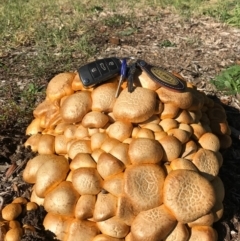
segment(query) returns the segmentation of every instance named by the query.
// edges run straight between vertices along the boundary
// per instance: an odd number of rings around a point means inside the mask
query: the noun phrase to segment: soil
[[[226,111],[229,124],[232,129],[232,146],[226,150],[222,150],[224,161],[219,174],[225,186],[224,213],[222,219],[213,225],[218,233],[218,241],[235,241],[240,240],[240,144],[239,136],[240,124],[240,105],[236,96],[227,96],[217,90],[210,82],[223,69],[240,61],[240,30],[229,26],[207,17],[185,19],[167,10],[156,12],[150,10],[145,13],[141,13],[131,22],[125,22],[119,26],[113,25],[105,25],[95,17],[89,18],[85,20],[94,36],[91,40],[97,50],[95,55],[90,58],[85,57],[79,53],[72,53],[72,65],[69,71],[73,71],[83,64],[99,58],[112,56],[123,57],[132,57],[145,60],[153,65],[160,66],[168,70],[180,73],[184,78],[193,83],[201,90],[223,105]],[[26,139],[25,130],[33,116],[29,113],[24,123],[11,123],[0,128],[0,201],[1,207],[11,202],[15,197],[22,196],[29,198],[32,186],[22,181],[22,172],[28,160],[36,155],[22,146]],[[50,69],[37,80],[26,62],[26,55],[34,52],[34,48],[24,45],[0,55],[1,66],[8,66],[8,71],[4,68],[0,69],[0,88],[8,85],[15,89],[16,85],[24,86],[31,81],[38,81],[46,88],[48,81],[56,74],[62,72],[64,63],[56,65],[54,69]],[[34,233],[27,233],[22,240],[51,240],[50,235],[43,231],[41,223],[45,214],[43,209],[20,218],[22,223],[33,221],[38,230]],[[97,18],[105,19],[112,13],[102,12]],[[36,98],[35,107],[42,99]],[[3,96],[0,105],[3,103],[5,96]]]

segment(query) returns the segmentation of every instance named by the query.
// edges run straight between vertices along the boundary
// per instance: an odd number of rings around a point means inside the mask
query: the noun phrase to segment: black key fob
[[[78,73],[81,80],[85,88],[90,88],[94,86],[104,82],[117,75],[120,75],[121,67],[121,60],[117,58],[113,57],[109,58],[106,58],[98,60],[95,61],[83,66],[78,69]]]

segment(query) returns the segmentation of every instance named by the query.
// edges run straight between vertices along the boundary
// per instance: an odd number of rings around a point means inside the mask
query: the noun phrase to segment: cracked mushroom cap
[[[113,81],[106,83],[102,84],[95,88],[92,92],[92,109],[93,111],[108,112],[106,113],[112,112],[114,104],[115,104],[116,98],[115,96],[117,88],[117,82],[111,82]]]
[[[150,118],[154,113],[155,112],[156,102],[156,94],[154,91],[140,87],[136,87],[133,92],[129,93],[127,89],[125,89],[122,91],[117,99],[113,108],[113,114],[116,119],[119,120],[135,123],[143,122]]]
[[[141,211],[156,207],[162,204],[162,191],[165,177],[165,173],[163,169],[159,166],[154,164],[142,164],[140,165],[134,165],[127,167],[124,173],[124,191],[135,207]]]
[[[142,241],[151,240],[155,241],[162,240],[167,237],[167,236],[173,229],[176,225],[176,221],[177,222],[175,218],[172,214],[165,206],[166,205],[161,205],[161,206],[145,211],[140,212],[134,220],[131,227],[131,234],[133,238],[133,240],[138,241]]]
[[[215,154],[215,152],[201,148],[200,148],[194,156],[192,161],[193,163],[198,169],[202,176],[203,175],[207,180],[211,181],[218,175],[220,166],[219,165],[218,155]]]
[[[68,181],[63,181],[56,187],[53,190],[49,191],[45,197],[44,202],[44,207],[47,212],[51,212],[55,214],[59,214],[64,216],[73,217],[74,215],[75,207],[78,200],[79,196],[78,192],[74,189],[72,183]]]
[[[163,202],[166,206],[174,215],[179,222],[186,223],[191,222],[205,215],[210,212],[214,205],[216,200],[215,193],[213,188],[209,181],[196,172],[191,170],[172,170],[168,175],[165,180],[164,184],[163,193]]]

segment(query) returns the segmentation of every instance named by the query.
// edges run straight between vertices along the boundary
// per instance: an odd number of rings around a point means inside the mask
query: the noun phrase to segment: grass
[[[219,90],[229,95],[235,95],[240,94],[240,65],[233,65],[224,70],[217,76],[212,81],[212,82],[216,87]]]
[[[23,66],[19,71],[19,75],[29,79],[27,72],[30,72],[30,78],[33,82],[39,79],[48,79],[53,75],[59,71],[68,71],[77,69],[76,63],[79,65],[97,53],[98,48],[95,43],[94,25],[100,21],[104,27],[104,25],[114,28],[122,27],[126,22],[130,23],[127,28],[119,32],[119,36],[129,36],[137,32],[134,22],[138,13],[142,11],[146,15],[149,9],[157,11],[162,8],[170,8],[186,17],[201,15],[205,15],[214,17],[228,24],[239,27],[240,25],[240,5],[237,0],[125,0],[121,1],[109,0],[94,0],[90,1],[84,0],[47,0],[43,1],[35,0],[0,0],[0,7],[0,68],[4,74],[0,77],[6,81],[14,77],[13,68],[14,64]],[[3,120],[8,123],[14,113],[19,113],[26,110],[24,103],[33,102],[29,105],[29,109],[34,107],[34,100],[33,96],[37,93],[29,90],[30,86],[25,86],[23,90],[15,88],[12,95],[21,96],[21,105],[11,96],[9,97],[0,92],[0,97],[10,102],[4,106],[0,103],[0,112],[2,109],[4,114],[0,116],[0,127]],[[9,54],[12,55],[15,54],[13,60],[14,62],[11,67],[8,62],[6,63],[1,59]],[[175,45],[168,40],[159,44],[163,47],[170,47]],[[36,84],[35,89],[39,89],[41,85]],[[23,107],[20,111],[19,106]]]

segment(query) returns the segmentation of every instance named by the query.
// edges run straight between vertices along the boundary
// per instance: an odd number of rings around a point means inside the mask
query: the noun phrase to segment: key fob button
[[[116,64],[113,60],[114,59],[106,59],[106,63],[110,71],[111,70],[116,70],[117,69],[117,65]]]
[[[103,61],[105,60],[100,60],[102,61],[97,61],[97,64],[99,71],[100,69],[101,75],[104,75],[109,72],[109,71],[105,62]]]
[[[89,71],[93,77],[93,78],[97,78],[101,76],[101,74],[97,67],[98,66],[94,63],[91,63],[87,66],[89,67]]]

